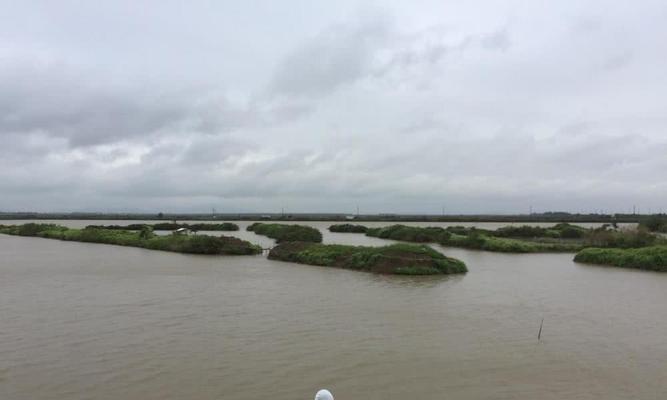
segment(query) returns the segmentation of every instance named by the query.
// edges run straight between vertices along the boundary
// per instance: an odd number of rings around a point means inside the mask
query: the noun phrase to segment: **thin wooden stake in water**
[[[538,334],[538,340],[539,342],[541,338],[541,334],[543,326],[544,318],[542,318]]]

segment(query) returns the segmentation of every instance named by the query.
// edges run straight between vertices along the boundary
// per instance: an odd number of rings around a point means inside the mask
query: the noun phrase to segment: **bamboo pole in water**
[[[543,326],[544,318],[542,318],[538,334],[538,341],[540,341],[541,337],[542,330]]]

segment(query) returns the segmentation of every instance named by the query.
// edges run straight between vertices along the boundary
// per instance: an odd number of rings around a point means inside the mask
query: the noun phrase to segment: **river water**
[[[667,389],[667,274],[574,264],[571,254],[510,255],[436,247],[447,254],[465,260],[471,272],[456,277],[396,277],[270,261],[263,256],[224,257],[187,255],[132,248],[0,235],[0,399],[137,399],[310,399],[318,388],[329,387],[338,399],[664,399]],[[387,242],[357,234],[332,234],[324,231],[325,242],[379,245]],[[268,247],[272,241],[242,230],[237,235]],[[90,221],[63,221],[69,226],[86,226]],[[536,337],[543,317],[544,321],[541,342]],[[328,223],[312,223],[323,229]]]

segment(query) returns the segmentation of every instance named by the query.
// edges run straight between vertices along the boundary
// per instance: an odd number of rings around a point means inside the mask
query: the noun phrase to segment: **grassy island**
[[[0,233],[13,235],[37,237],[73,241],[110,244],[184,253],[201,254],[248,255],[261,253],[261,248],[246,241],[237,238],[224,236],[217,237],[206,235],[194,235],[178,234],[159,236],[154,234],[149,226],[139,231],[94,228],[74,229],[52,224],[40,224],[30,223],[22,225],[0,226]]]
[[[381,247],[350,246],[344,245],[329,245],[299,242],[291,242],[278,245],[271,250],[267,258],[271,259],[320,266],[334,267],[362,271],[385,274],[418,275],[430,275],[463,273],[467,272],[466,266],[462,261],[447,257],[431,248],[425,245],[403,244],[397,244]]]
[[[365,235],[386,239],[423,243],[437,243],[448,246],[483,250],[497,252],[527,253],[544,252],[574,252],[580,249],[581,245],[574,243],[568,243],[520,239],[504,237],[508,232],[502,232],[500,236],[495,236],[496,231],[462,227],[450,227],[446,228],[436,227],[418,227],[399,225],[393,225],[388,227],[368,229]]]
[[[588,247],[613,248],[637,248],[667,244],[667,240],[656,235],[644,228],[634,229],[618,229],[608,225],[604,225],[598,228],[586,228],[563,223],[550,227],[516,226],[502,227],[496,230],[481,229],[472,227],[454,226],[445,228],[437,227],[419,227],[396,225],[380,228],[368,228],[365,235],[380,238],[421,243],[437,243],[448,246],[475,249],[496,252],[527,253],[546,252],[575,252]]]
[[[565,223],[561,223],[550,227],[545,227],[529,226],[525,225],[521,226],[507,226],[499,228],[494,231],[488,231],[492,236],[512,238],[542,238],[565,239],[582,239],[589,230],[588,229],[578,226]]]
[[[320,231],[312,227],[300,225],[274,224],[260,223],[253,223],[247,227],[247,230],[254,232],[259,235],[263,235],[276,240],[277,243],[290,242],[305,242],[322,243],[322,235]]]
[[[618,267],[631,268],[667,272],[667,246],[653,246],[649,247],[620,249],[618,248],[586,248],[577,253],[574,259],[574,262],[606,265]]]
[[[366,233],[367,236],[376,237],[384,239],[398,240],[421,243],[440,243],[451,234],[444,229],[439,227],[417,227],[401,225],[396,224],[387,227],[375,228],[369,228]]]
[[[118,230],[141,230],[147,227],[149,227],[154,230],[176,230],[181,228],[185,228],[194,231],[238,231],[239,227],[237,224],[226,222],[224,223],[196,223],[192,224],[182,223],[167,223],[145,224],[131,224],[126,226],[118,225],[88,225],[87,228]]]
[[[573,243],[545,242],[541,241],[534,241],[522,239],[496,237],[478,233],[471,233],[467,235],[452,234],[439,243],[446,246],[467,248],[495,252],[518,253],[559,252],[576,252],[582,248],[581,244]]]
[[[367,227],[362,225],[346,224],[334,224],[328,228],[330,232],[347,233],[366,233],[368,229]]]

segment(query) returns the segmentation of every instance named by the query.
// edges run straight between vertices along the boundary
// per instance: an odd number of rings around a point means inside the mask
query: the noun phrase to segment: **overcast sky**
[[[577,211],[628,211],[635,204],[643,211],[667,209],[667,3],[663,0],[617,1],[566,0],[554,1],[257,1],[28,1],[0,0],[0,211],[108,211],[229,212],[255,211],[354,212],[442,213],[515,212],[554,210]]]

